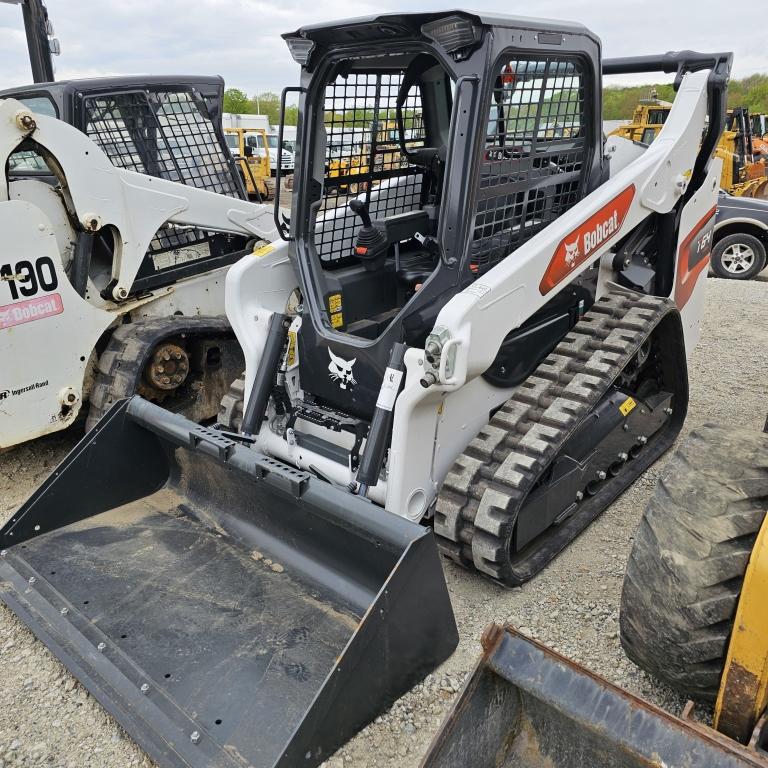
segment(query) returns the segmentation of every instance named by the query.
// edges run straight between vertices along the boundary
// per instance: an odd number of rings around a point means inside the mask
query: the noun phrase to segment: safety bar
[[[686,50],[657,55],[604,59],[602,66],[603,75],[654,72],[676,73],[674,87],[677,92],[685,73],[711,69],[708,81],[708,119],[707,131],[702,142],[685,196],[686,201],[697,191],[705,179],[708,166],[716,147],[725,124],[727,105],[727,88],[733,56],[732,52],[707,53]]]
[[[280,195],[282,172],[282,152],[284,132],[286,99],[286,95],[290,92],[296,92],[301,93],[307,90],[301,87],[294,86],[284,88],[281,94],[278,135],[278,159],[275,178],[274,219],[276,227],[281,239],[288,241],[293,239],[289,234],[289,227],[285,221],[281,220],[280,207]]]
[[[691,72],[699,71],[703,69],[715,69],[720,65],[726,62],[729,70],[733,55],[732,52],[704,53],[687,50],[655,55],[608,58],[602,61],[602,70],[604,75],[658,72],[672,73]]]

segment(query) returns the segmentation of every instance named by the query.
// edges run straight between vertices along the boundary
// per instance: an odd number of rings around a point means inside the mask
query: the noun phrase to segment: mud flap
[[[746,748],[696,721],[674,717],[509,628],[492,625],[483,636],[484,653],[443,723],[422,764],[422,768],[616,768],[647,768],[652,765],[673,768],[744,768],[751,766],[766,768],[768,755]]]
[[[271,458],[136,397],[116,404],[0,532],[0,597],[161,766],[218,767],[316,766],[454,651],[458,636],[432,532]]]

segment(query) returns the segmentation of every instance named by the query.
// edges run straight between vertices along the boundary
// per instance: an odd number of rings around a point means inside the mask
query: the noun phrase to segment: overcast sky
[[[389,11],[442,9],[456,6],[431,0],[386,0],[374,3],[367,0],[151,0],[45,0],[63,53],[56,60],[56,79],[119,74],[221,74],[228,85],[244,89],[249,95],[296,84],[298,72],[279,34],[309,23]],[[525,4],[488,0],[480,4],[467,4],[467,8],[581,21],[602,38],[605,56],[659,53],[674,49],[733,50],[735,54],[733,76],[740,77],[756,72],[768,72],[765,26],[759,13],[740,25],[721,0],[529,0]],[[31,82],[20,7],[0,3],[0,87],[6,88]],[[648,78],[624,79],[620,82],[649,82]]]

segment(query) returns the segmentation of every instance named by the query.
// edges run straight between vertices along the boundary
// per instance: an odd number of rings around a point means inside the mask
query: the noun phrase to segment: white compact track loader
[[[723,126],[731,54],[686,52],[603,61],[599,38],[579,24],[458,12],[381,15],[303,28],[284,37],[300,69],[298,148],[290,223],[274,210],[282,238],[234,264],[226,278],[226,311],[245,355],[245,376],[223,400],[218,427],[202,427],[137,395],[116,404],[0,531],[0,595],[162,766],[314,767],[453,651],[458,639],[436,546],[456,562],[504,585],[521,584],[544,566],[672,444],[685,418],[688,395],[686,356],[698,339],[720,171],[713,154]],[[649,148],[602,135],[602,73],[674,72],[678,95],[662,132]],[[124,213],[137,210],[127,195]]]
[[[247,204],[237,172],[224,145],[219,117],[224,82],[219,77],[133,78],[121,77],[37,84],[0,93],[5,103],[0,133],[6,174],[0,199],[0,216],[6,245],[0,263],[0,449],[67,427],[90,402],[87,424],[91,428],[115,401],[137,393],[197,421],[215,418],[222,395],[243,369],[243,357],[224,313],[224,279],[229,266],[257,243],[277,237],[270,210]],[[188,188],[172,184],[170,193],[161,180],[183,182]]]

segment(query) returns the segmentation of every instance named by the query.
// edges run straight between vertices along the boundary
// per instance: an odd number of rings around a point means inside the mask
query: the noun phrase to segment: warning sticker
[[[342,327],[344,324],[343,315],[340,311],[335,313],[330,316],[331,321],[331,325],[334,329]]]
[[[274,245],[268,244],[254,250],[252,255],[259,258],[265,256],[270,253],[274,250]]]
[[[286,358],[286,364],[287,368],[292,368],[296,366],[298,361],[297,358],[297,334],[295,330],[290,330],[288,333],[288,346]]]
[[[629,397],[618,407],[623,416],[627,416],[636,406],[636,402],[633,398]]]
[[[381,408],[388,411],[392,410],[400,388],[403,372],[387,367],[375,407]]]
[[[328,296],[328,304],[330,313],[335,313],[341,311],[342,307],[342,298],[341,294],[333,294]]]

